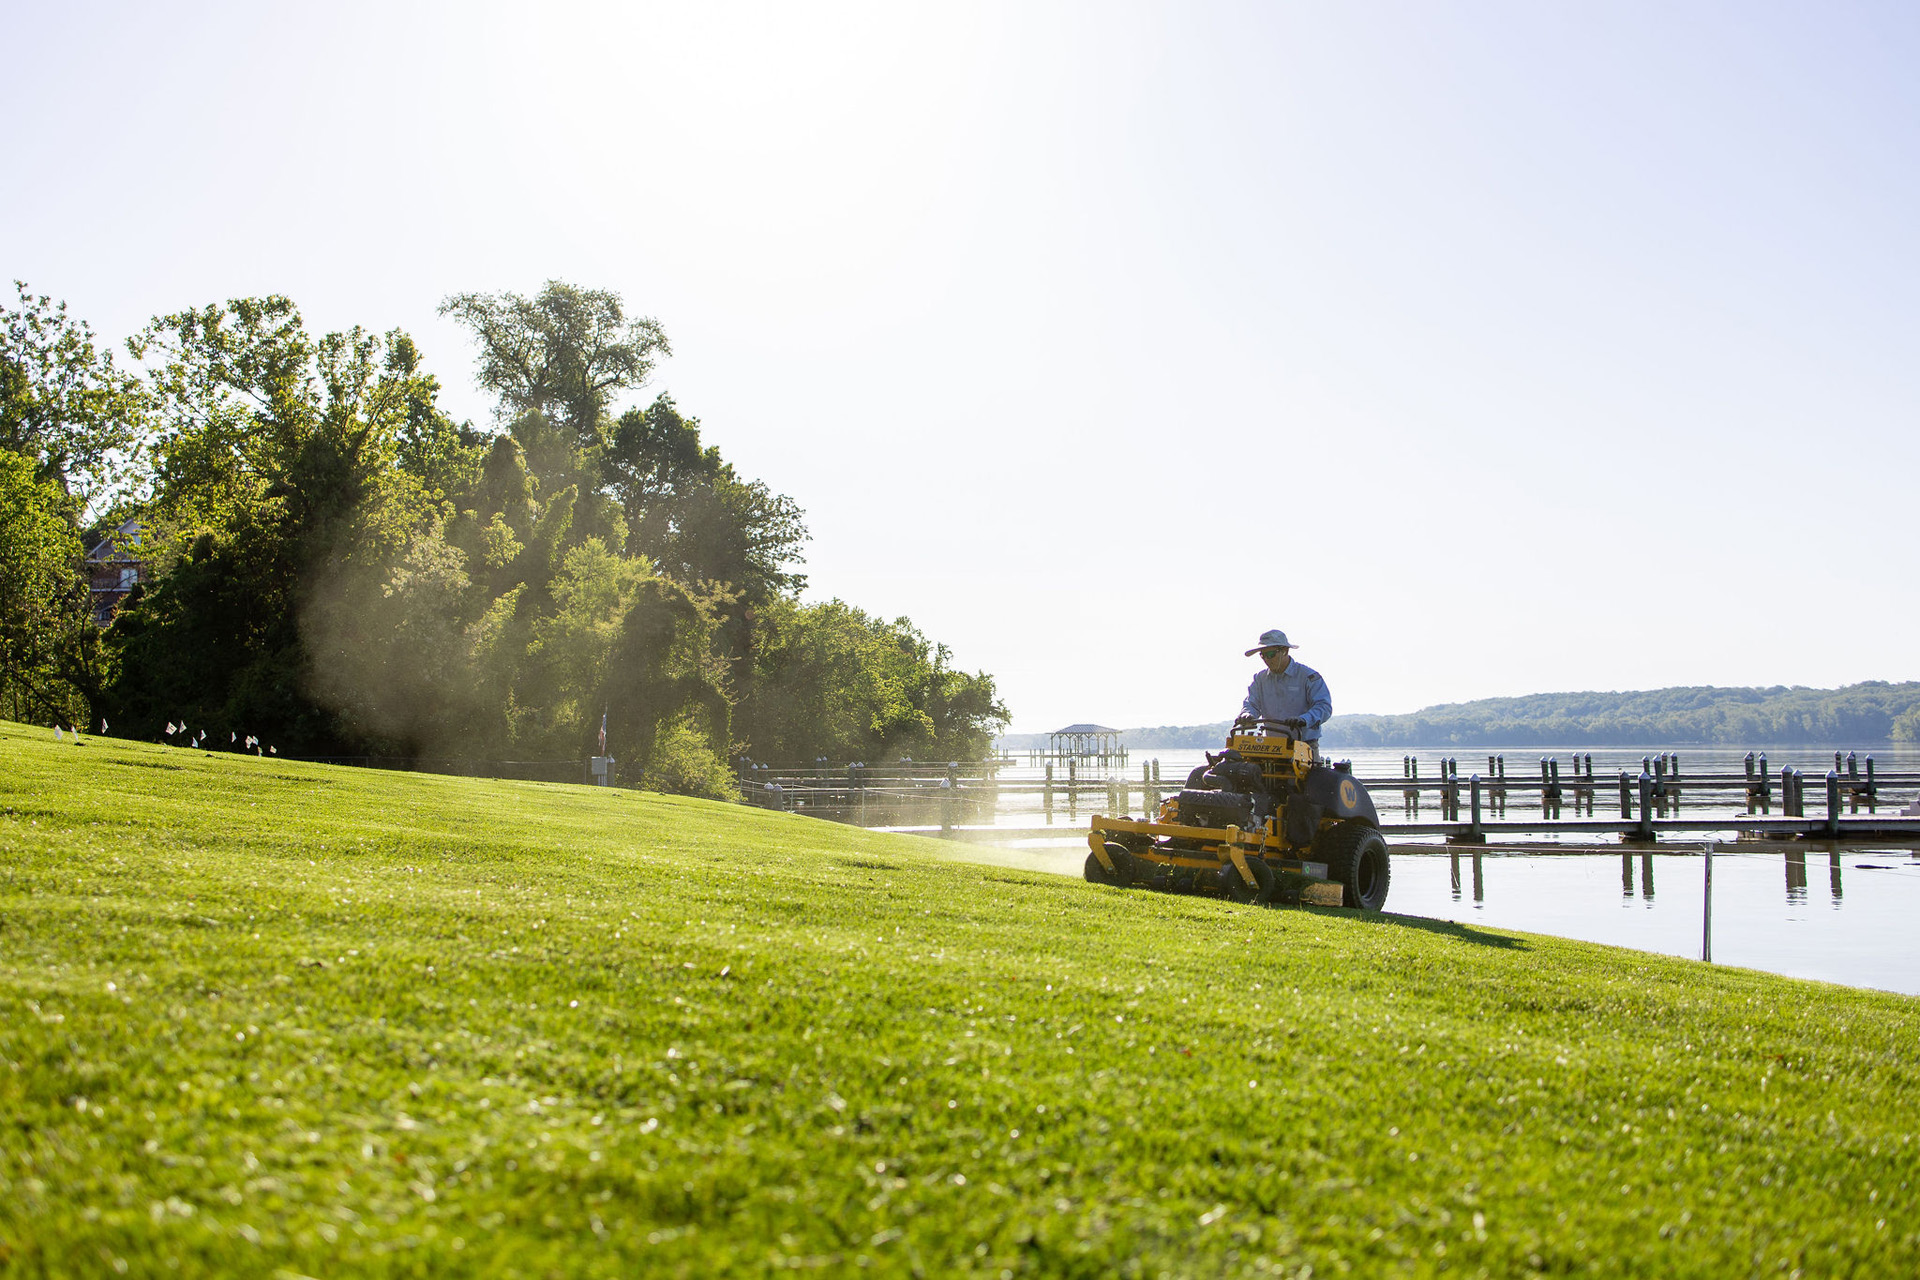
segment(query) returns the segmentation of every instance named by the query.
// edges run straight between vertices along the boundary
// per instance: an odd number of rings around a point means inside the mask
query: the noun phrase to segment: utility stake
[[[1702,961],[1711,964],[1711,919],[1712,897],[1712,865],[1714,846],[1709,840],[1704,846],[1704,903],[1703,916]]]

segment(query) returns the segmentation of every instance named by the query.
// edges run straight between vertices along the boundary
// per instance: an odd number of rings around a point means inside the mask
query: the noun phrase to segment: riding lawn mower
[[[1103,816],[1092,818],[1085,878],[1096,884],[1225,897],[1244,904],[1295,903],[1307,899],[1353,908],[1379,910],[1386,900],[1390,871],[1388,850],[1373,802],[1347,762],[1321,763],[1315,743],[1300,738],[1298,723],[1242,717],[1231,726],[1225,749],[1191,772],[1184,788],[1145,820]]]

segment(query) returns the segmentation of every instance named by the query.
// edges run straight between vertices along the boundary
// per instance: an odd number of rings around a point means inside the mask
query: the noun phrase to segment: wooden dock
[[[1815,780],[1790,765],[1773,772],[1764,753],[1747,753],[1741,773],[1684,773],[1678,752],[1643,756],[1638,774],[1596,775],[1591,755],[1575,754],[1565,767],[1553,756],[1510,774],[1504,755],[1487,756],[1488,773],[1461,776],[1458,759],[1441,758],[1438,773],[1421,777],[1419,760],[1405,756],[1401,777],[1361,777],[1381,814],[1381,830],[1389,837],[1439,837],[1460,845],[1525,836],[1610,836],[1634,844],[1726,831],[1766,839],[1905,840],[1920,838],[1920,817],[1900,812],[1901,798],[1920,793],[1920,772],[1880,772],[1871,756],[1835,752],[1834,767]],[[1155,814],[1185,783],[1184,777],[1161,779],[1157,761],[1142,764],[1137,779],[1125,770],[1082,770],[1075,761],[1027,778],[1003,777],[1009,762],[998,760],[967,764],[815,765],[742,771],[742,795],[751,803],[879,829],[942,835],[965,840],[1031,840],[1074,836],[1092,815]],[[1006,817],[1030,813],[1045,825],[1007,825]]]

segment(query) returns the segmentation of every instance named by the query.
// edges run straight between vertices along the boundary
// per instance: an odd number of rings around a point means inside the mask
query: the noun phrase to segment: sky
[[[452,292],[535,292],[550,278],[612,291],[666,328],[674,351],[631,404],[668,392],[741,471],[791,496],[807,511],[809,596],[911,619],[965,668],[993,674],[1018,731],[1216,721],[1236,710],[1262,630],[1283,627],[1331,686],[1337,715],[1540,691],[1920,679],[1920,590],[1912,557],[1920,442],[1920,7],[1898,3],[1285,3],[652,4],[634,3],[39,4],[0,0],[11,55],[0,98],[12,144],[0,209],[4,268],[118,341],[156,314],[244,295],[289,294],[314,330],[405,328],[422,346],[455,416],[490,423],[467,336],[435,309]]]

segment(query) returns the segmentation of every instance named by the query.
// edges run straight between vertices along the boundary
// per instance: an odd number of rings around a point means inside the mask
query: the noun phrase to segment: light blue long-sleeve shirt
[[[1321,727],[1331,717],[1331,700],[1327,684],[1318,672],[1294,660],[1277,676],[1269,670],[1262,670],[1251,682],[1240,714],[1278,721],[1298,717],[1306,723],[1299,736],[1308,741],[1319,740]]]

